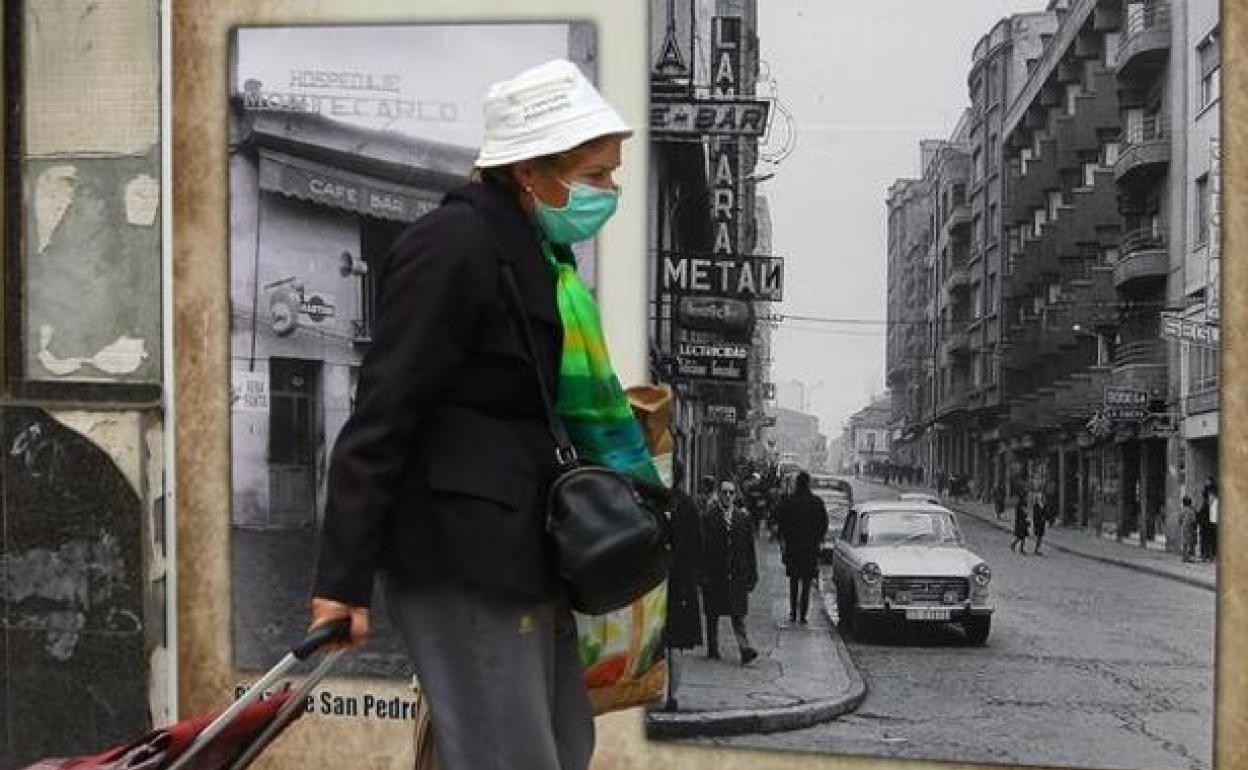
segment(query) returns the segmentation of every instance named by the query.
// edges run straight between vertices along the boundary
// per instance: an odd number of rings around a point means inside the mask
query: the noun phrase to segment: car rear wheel
[[[970,642],[975,645],[983,645],[986,641],[990,632],[991,620],[991,616],[976,616],[962,622],[963,628]]]

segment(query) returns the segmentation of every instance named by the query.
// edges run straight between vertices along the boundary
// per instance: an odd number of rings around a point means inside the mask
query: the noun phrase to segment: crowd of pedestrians
[[[780,544],[790,591],[790,622],[795,625],[807,624],[813,585],[818,575],[818,552],[829,523],[824,503],[812,493],[810,475],[802,471],[793,478],[790,491],[783,489],[779,475],[774,470],[765,473],[746,467],[738,474],[721,478],[702,476],[692,496],[683,491],[684,468],[678,461],[673,467],[674,491],[672,511],[673,562],[669,574],[665,644],[668,651],[669,671],[666,710],[677,711],[681,673],[690,650],[704,646],[706,659],[723,661],[719,632],[725,616],[734,636],[739,664],[746,667],[760,655],[748,637],[746,622],[751,595],[760,581],[756,543],[766,523]]]

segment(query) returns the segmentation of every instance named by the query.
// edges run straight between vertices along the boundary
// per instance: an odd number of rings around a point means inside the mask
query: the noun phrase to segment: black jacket
[[[813,578],[818,576],[818,554],[829,523],[825,503],[810,491],[793,493],[780,504],[777,514],[780,534],[784,548],[783,558],[787,573],[790,577]]]
[[[489,182],[468,185],[448,194],[440,206],[407,229],[393,247],[379,276],[380,294],[373,341],[362,363],[355,407],[333,447],[314,595],[367,607],[378,569],[412,585],[447,579],[540,599],[551,595],[554,586],[553,567],[543,531],[544,498],[554,465],[554,444],[545,422],[535,377],[501,277],[500,259],[511,260],[536,341],[540,367],[555,396],[562,343],[553,272],[540,254],[535,230],[507,190]]]
[[[673,489],[671,522],[672,532],[672,562],[668,578],[668,594],[665,633],[666,646],[678,649],[688,649],[702,644],[702,615],[698,591],[704,579],[702,528],[701,514],[695,501],[681,489]]]
[[[734,508],[731,527],[727,526],[721,504],[713,499],[703,514],[703,538],[704,558],[703,611],[708,616],[745,616],[748,612],[748,598],[758,581],[753,525],[747,513],[739,507]]]

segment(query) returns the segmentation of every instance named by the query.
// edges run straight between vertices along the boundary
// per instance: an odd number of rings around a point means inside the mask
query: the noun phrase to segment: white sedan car
[[[989,634],[993,606],[989,592],[991,572],[985,561],[965,547],[954,513],[943,507],[923,502],[896,500],[876,500],[859,503],[849,512],[833,549],[833,569],[838,613],[853,635],[863,637],[872,619],[893,618],[913,622],[953,622],[961,625],[972,644],[984,644]]]

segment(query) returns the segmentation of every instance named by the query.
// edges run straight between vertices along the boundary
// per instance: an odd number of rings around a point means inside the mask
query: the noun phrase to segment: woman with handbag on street
[[[379,277],[380,297],[374,340],[362,364],[356,407],[334,444],[312,612],[312,626],[349,616],[354,645],[365,640],[375,575],[383,577],[386,605],[404,639],[430,709],[437,757],[441,770],[585,770],[593,753],[594,729],[567,591],[556,571],[556,550],[545,530],[550,480],[569,458],[550,427],[561,420],[577,454],[657,483],[658,478],[639,427],[606,355],[594,299],[577,275],[569,244],[592,237],[615,210],[622,141],[632,132],[573,64],[559,59],[490,86],[484,101],[485,133],[472,182],[448,194],[439,207],[408,228],[394,246]]]

